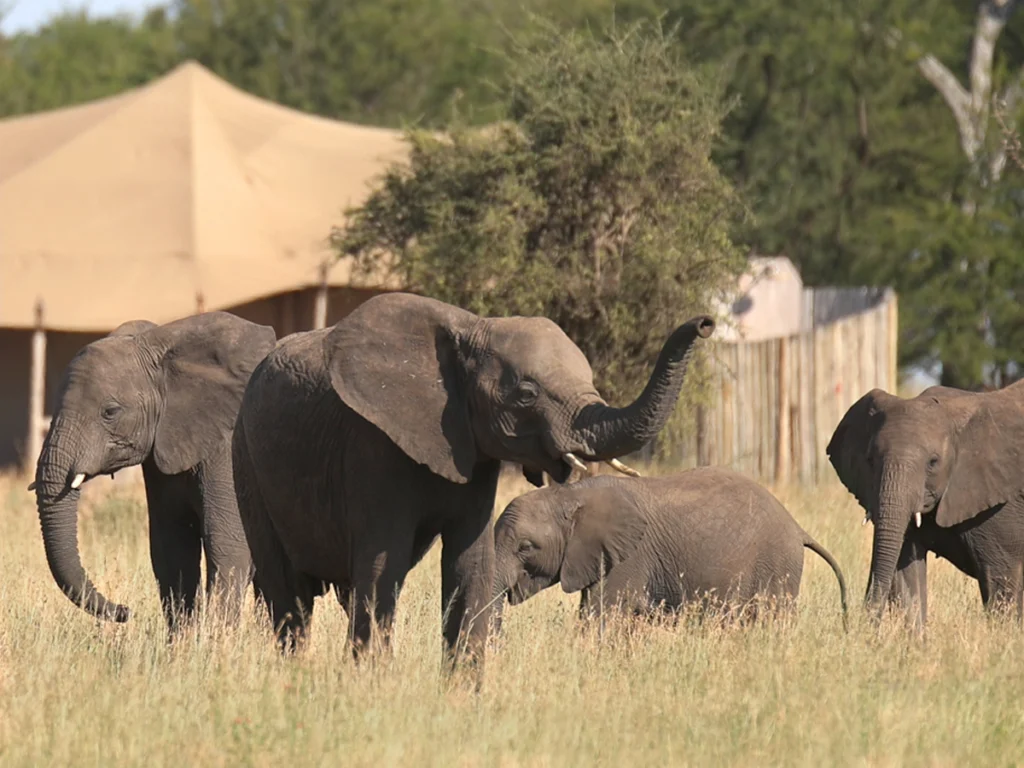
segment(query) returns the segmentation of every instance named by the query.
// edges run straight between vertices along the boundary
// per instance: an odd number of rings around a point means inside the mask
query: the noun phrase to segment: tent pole
[[[320,284],[316,294],[314,308],[313,329],[319,329],[326,327],[328,304],[328,295],[327,264],[325,263],[320,266]]]
[[[38,299],[35,308],[35,328],[33,333],[31,351],[30,386],[28,437],[26,444],[25,467],[26,474],[34,474],[34,469],[42,448],[44,421],[46,348],[47,342],[43,319],[44,309],[42,300]]]

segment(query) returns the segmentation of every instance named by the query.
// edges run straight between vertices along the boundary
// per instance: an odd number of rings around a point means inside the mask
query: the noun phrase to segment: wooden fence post
[[[323,263],[320,267],[320,283],[317,290],[314,306],[313,328],[316,329],[326,328],[328,305],[328,295],[327,264]]]
[[[35,327],[32,339],[31,354],[28,433],[26,444],[25,467],[26,474],[34,474],[34,469],[42,448],[44,421],[46,357],[46,333],[44,323],[44,304],[40,298],[35,306]]]
[[[889,391],[896,394],[898,386],[898,378],[897,374],[898,366],[898,298],[895,290],[890,290],[888,319],[888,334],[889,354],[887,375],[890,381]]]
[[[790,426],[789,355],[788,345],[790,340],[786,337],[780,337],[778,348],[777,417],[776,467],[775,482],[781,484],[788,482],[790,475],[790,468],[792,455]]]

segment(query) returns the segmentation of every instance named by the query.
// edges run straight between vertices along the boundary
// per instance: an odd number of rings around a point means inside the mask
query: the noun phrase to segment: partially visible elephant
[[[619,610],[629,614],[652,615],[693,603],[704,608],[714,605],[747,618],[758,615],[757,601],[766,598],[772,610],[791,606],[799,594],[805,546],[820,555],[832,569],[838,579],[844,625],[846,618],[846,587],[843,573],[832,555],[808,535],[769,491],[740,473],[722,467],[702,467],[662,477],[625,478],[610,476],[591,477],[576,483],[531,491],[511,501],[495,525],[495,601],[507,597],[514,606],[558,582],[566,594],[581,591],[580,617]]]
[[[238,617],[242,595],[252,576],[252,564],[237,511],[231,468],[230,438],[242,393],[254,367],[275,346],[275,331],[224,312],[208,312],[159,326],[146,321],[131,321],[78,351],[64,373],[51,426],[38,459],[34,484],[46,555],[55,582],[72,601],[97,617],[118,622],[129,620],[129,607],[110,601],[97,590],[82,568],[77,541],[77,510],[81,485],[94,477],[141,464],[145,484],[149,519],[151,558],[169,628],[176,629],[178,619],[192,615],[199,587],[201,552],[205,550],[208,593],[215,593],[228,618]]]
[[[1022,610],[1024,555],[1024,380],[999,391],[974,393],[946,387],[932,387],[908,400],[874,388],[852,405],[839,423],[826,450],[839,479],[861,504],[874,526],[870,575],[866,592],[866,604],[877,618],[887,603],[900,605],[920,631],[927,620],[926,556],[929,551],[952,562],[959,570],[978,580],[985,607],[1015,603],[1018,620]]]
[[[354,655],[359,658],[377,625],[385,648],[398,594],[408,572],[440,536],[445,653],[452,664],[466,651],[476,661],[488,629],[493,575],[492,514],[501,460],[518,463],[535,486],[542,483],[542,471],[561,483],[583,459],[604,462],[637,450],[658,434],[675,406],[695,342],[712,334],[715,321],[702,315],[680,326],[667,340],[644,392],[627,408],[612,408],[598,395],[587,358],[553,321],[536,317],[486,318],[435,300],[401,292],[372,297],[332,328],[295,334],[281,341],[254,372],[244,395],[233,440],[235,482],[242,520],[253,555],[258,580],[284,651],[293,649],[306,633],[315,600],[333,585],[349,616]]]

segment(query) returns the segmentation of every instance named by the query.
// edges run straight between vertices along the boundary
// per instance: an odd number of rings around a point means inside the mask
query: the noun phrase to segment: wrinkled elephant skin
[[[283,340],[254,373],[243,398],[234,437],[234,467],[240,510],[260,582],[283,648],[290,649],[304,636],[315,597],[333,586],[348,613],[354,654],[359,658],[376,626],[386,647],[397,596],[407,574],[439,535],[442,541],[442,604],[446,658],[452,663],[465,652],[477,662],[489,622],[493,572],[492,513],[501,461],[516,462],[535,485],[544,471],[561,483],[570,476],[570,458],[603,462],[639,449],[661,429],[676,404],[694,342],[713,333],[713,320],[702,315],[679,327],[667,340],[644,392],[629,406],[613,409],[598,396],[587,359],[555,323],[540,317],[485,318],[433,299],[391,292],[370,299],[332,328],[296,334]]]
[[[952,562],[959,570],[978,580],[984,605],[989,609],[1015,608],[1020,621],[1024,588],[1024,380],[998,391],[978,394],[937,385],[908,400],[875,388],[851,406],[837,427],[826,450],[838,477],[859,502],[874,525],[870,574],[865,600],[876,619],[887,605],[897,605],[920,632],[927,619],[926,557],[929,551]]]
[[[231,467],[230,438],[244,388],[255,365],[275,346],[274,330],[222,312],[209,312],[159,326],[145,321],[131,321],[79,351],[64,373],[52,423],[38,459],[34,487],[47,560],[56,583],[71,600],[97,617],[122,623],[130,617],[129,607],[110,601],[96,589],[82,567],[78,548],[77,511],[82,482],[141,464],[146,489],[152,566],[159,585],[164,614],[172,631],[193,612],[199,586],[201,553],[206,550],[207,588],[230,619],[238,616],[242,592],[251,579],[252,567],[235,500]]]
[[[580,616],[603,615],[610,609],[647,616],[693,603],[756,615],[758,598],[775,608],[793,604],[799,592],[803,566],[803,549],[808,547],[825,559],[837,576],[844,619],[846,612],[846,589],[843,574],[832,556],[806,533],[772,494],[749,478],[723,467],[703,467],[663,477],[627,478],[599,476],[561,487],[554,486],[529,492],[510,502],[495,526],[495,595],[518,604],[558,582],[567,594],[581,592]]]

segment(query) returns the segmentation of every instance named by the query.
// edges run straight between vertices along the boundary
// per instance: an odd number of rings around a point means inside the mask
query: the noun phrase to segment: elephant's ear
[[[863,396],[849,408],[836,428],[826,449],[830,462],[842,483],[866,511],[870,512],[876,500],[873,473],[867,461],[867,454],[871,439],[880,425],[877,417],[897,398],[876,387]]]
[[[413,460],[427,466],[432,472],[458,484],[471,481],[477,453],[464,384],[464,369],[459,345],[480,319],[476,315],[435,300],[404,293],[388,293],[369,299],[334,327],[325,339],[324,350],[333,387],[345,404],[382,431]]]
[[[123,323],[112,331],[107,335],[112,337],[137,336],[146,331],[159,327],[156,324],[146,320],[134,320]]]
[[[140,341],[154,351],[161,381],[163,399],[155,436],[153,455],[160,472],[176,475],[194,466],[214,453],[232,431],[243,392],[254,369],[275,346],[276,336],[273,327],[255,324],[225,312],[208,312],[179,320],[149,330],[139,335]]]
[[[1024,476],[1020,473],[1024,462],[1024,404],[1015,401],[1002,391],[961,400],[954,404],[953,420],[963,423],[955,432],[955,452],[947,486],[936,509],[936,523],[946,528],[963,522],[988,509],[1007,502],[1024,489]]]
[[[630,493],[607,487],[581,491],[579,505],[572,514],[573,519],[560,574],[560,582],[564,592],[572,593],[597,583],[602,576],[631,555],[644,537],[648,523]]]

